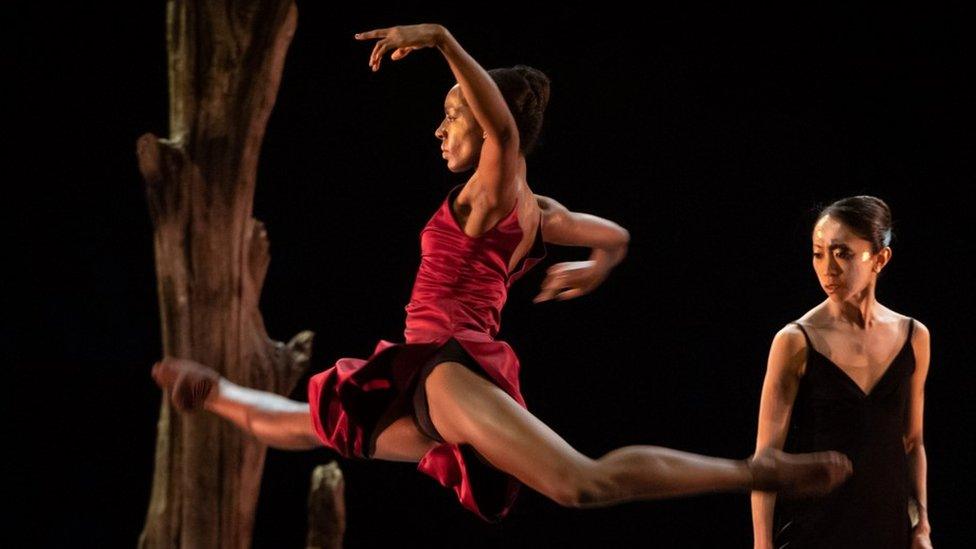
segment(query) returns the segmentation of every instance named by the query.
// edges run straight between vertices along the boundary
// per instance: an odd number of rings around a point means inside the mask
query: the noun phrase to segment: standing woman
[[[817,501],[797,501],[776,505],[776,528],[773,522],[775,495],[754,491],[752,501],[755,547],[884,548],[930,547],[926,491],[926,456],[922,438],[924,388],[930,353],[928,329],[918,321],[887,308],[876,300],[878,277],[891,259],[891,211],[882,200],[869,196],[857,196],[836,201],[821,212],[812,232],[813,267],[828,298],[777,333],[772,343],[761,399],[756,450],[787,447],[794,451],[840,450],[851,458],[855,471],[847,483],[829,496]],[[908,508],[918,509],[917,525],[913,527]]]
[[[553,199],[534,195],[526,181],[526,157],[537,139],[549,93],[547,76],[525,65],[485,72],[442,25],[425,24],[375,30],[355,35],[359,40],[377,40],[368,64],[375,72],[388,50],[395,61],[420,48],[436,48],[445,58],[457,81],[444,100],[445,117],[435,132],[450,172],[474,171],[465,184],[453,187],[421,232],[421,259],[407,311],[404,344],[381,341],[368,359],[342,358],[335,366],[310,378],[308,404],[236,385],[209,368],[188,360],[167,357],[153,367],[153,376],[181,411],[202,407],[229,420],[271,446],[295,450],[328,446],[345,457],[407,461],[455,492],[462,505],[490,522],[508,513],[522,482],[563,505],[582,507],[719,490],[766,489],[818,493],[830,490],[849,475],[849,461],[834,452],[794,457],[772,449],[750,460],[715,459],[651,446],[622,447],[595,460],[581,454],[527,410],[519,389],[519,360],[509,345],[495,339],[509,285],[545,256],[545,243],[592,248],[590,260],[557,264],[550,268],[536,301],[571,299],[594,290],[624,257],[630,235],[617,224],[588,214],[571,212]]]

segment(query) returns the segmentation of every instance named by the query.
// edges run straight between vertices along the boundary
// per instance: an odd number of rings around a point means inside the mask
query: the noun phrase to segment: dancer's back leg
[[[714,458],[652,446],[629,446],[615,450],[595,460],[583,455],[499,388],[459,363],[447,362],[437,366],[426,380],[426,387],[431,419],[439,433],[447,442],[471,445],[495,467],[512,475],[525,484],[563,505],[577,507],[599,506],[637,499],[649,499],[723,490],[790,489],[799,493],[822,493],[838,485],[850,473],[850,463],[837,453],[827,453],[796,456],[774,452],[752,461]]]
[[[324,446],[313,427],[308,403],[289,399],[280,395],[237,385],[222,377],[213,369],[191,360],[167,357],[156,363],[152,370],[153,379],[168,393],[174,406],[183,413],[205,409],[230,421],[246,432],[273,448],[287,450],[306,450]],[[409,409],[398,406],[388,411],[377,423],[374,459],[417,462],[437,443],[421,433],[414,423]]]

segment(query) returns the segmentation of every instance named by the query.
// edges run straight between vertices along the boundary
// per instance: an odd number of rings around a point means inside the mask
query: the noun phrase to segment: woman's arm
[[[549,267],[547,276],[542,285],[543,291],[533,300],[537,303],[551,299],[565,300],[589,293],[605,280],[609,273],[626,255],[630,238],[629,232],[614,222],[589,214],[571,211],[552,198],[536,195],[537,201],[543,212],[544,222],[543,238],[545,242],[558,245],[588,247],[592,249],[590,260],[560,263]]]
[[[912,343],[916,360],[916,368],[911,380],[910,406],[904,439],[906,453],[908,457],[910,478],[915,498],[918,502],[919,512],[919,522],[914,531],[913,548],[922,548],[931,547],[930,536],[931,529],[927,512],[927,485],[926,480],[927,462],[923,439],[924,386],[928,371],[930,359],[930,335],[928,329],[919,322],[915,321],[916,325]]]
[[[476,171],[479,183],[485,191],[490,205],[505,211],[513,204],[516,196],[515,176],[517,172],[520,138],[516,122],[496,84],[490,76],[460,45],[446,28],[439,25],[437,46],[446,59],[461,89],[462,95],[477,121],[487,135],[482,147]]]
[[[756,447],[757,454],[765,448],[783,449],[787,434],[791,415],[805,361],[806,349],[805,339],[799,328],[791,324],[777,332],[771,345],[762,392],[759,414]],[[773,543],[772,534],[772,524],[775,501],[775,493],[757,492],[752,493],[752,511],[755,548],[771,548]]]
[[[445,57],[461,89],[463,96],[479,124],[491,139],[495,139],[499,143],[506,143],[514,144],[514,152],[518,152],[518,130],[513,116],[493,79],[461,46],[449,31],[444,26],[437,25],[436,46]]]
[[[519,136],[516,122],[496,84],[490,76],[462,47],[446,28],[438,24],[421,24],[378,29],[354,35],[359,40],[381,38],[374,47],[369,64],[377,71],[385,51],[394,50],[391,60],[400,60],[416,48],[436,47],[445,57],[460,87],[464,99],[478,123],[487,135],[482,148],[477,171],[479,182],[486,191],[488,201],[503,209],[515,201],[515,176],[518,164]]]

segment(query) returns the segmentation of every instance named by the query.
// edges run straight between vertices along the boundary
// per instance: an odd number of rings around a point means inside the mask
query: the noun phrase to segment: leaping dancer
[[[332,448],[344,457],[417,462],[418,469],[454,491],[462,505],[490,522],[503,518],[511,507],[522,483],[566,507],[590,507],[715,491],[769,490],[795,495],[824,494],[850,475],[850,462],[838,452],[791,455],[771,448],[743,461],[708,457],[655,446],[626,446],[595,459],[582,454],[527,410],[519,388],[519,360],[510,346],[496,337],[509,286],[546,256],[546,244],[592,248],[590,260],[551,265],[535,302],[570,299],[592,292],[626,254],[630,234],[616,223],[589,214],[570,211],[554,199],[533,194],[526,177],[526,158],[537,141],[549,95],[549,80],[541,71],[522,65],[485,71],[442,25],[422,24],[373,30],[355,35],[358,40],[376,40],[368,65],[377,72],[387,51],[396,61],[419,49],[437,48],[457,79],[444,100],[445,117],[435,131],[449,170],[457,174],[475,168],[467,182],[452,189],[421,231],[421,260],[406,313],[405,344],[380,341],[368,359],[345,358],[310,379],[308,404],[236,385],[208,367],[189,360],[167,357],[154,365],[152,375],[181,411],[203,408],[229,420],[270,446],[282,449]]]

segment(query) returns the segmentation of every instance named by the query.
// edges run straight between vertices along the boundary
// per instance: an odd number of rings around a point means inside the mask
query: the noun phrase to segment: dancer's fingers
[[[537,303],[550,300],[558,293],[559,289],[557,288],[544,288],[533,300],[534,303]]]
[[[385,37],[388,33],[390,29],[388,28],[381,29],[376,29],[355,34],[354,38],[358,40],[363,40],[375,38],[380,38]]]
[[[372,68],[375,59],[376,53],[379,47],[379,41],[377,41],[374,45],[374,46],[370,54],[368,61],[368,65]]]
[[[379,48],[375,58],[375,64],[373,70],[378,71],[380,67],[383,57],[386,53],[391,47],[390,43],[386,38],[377,43],[377,45]]]
[[[562,290],[572,286],[565,278],[564,276],[556,275],[551,275],[546,277],[541,285],[542,290],[534,301],[537,302],[551,299],[557,295]]]
[[[385,41],[380,39],[374,46],[374,48],[371,54],[369,64],[375,72],[378,68],[380,59],[382,55],[383,51],[385,47]]]
[[[575,298],[584,295],[589,292],[580,286],[562,285],[546,289],[538,294],[533,300],[534,303],[550,300],[554,298],[561,301]]]
[[[547,291],[543,291],[538,294],[534,299],[533,297],[533,303],[539,303],[550,300],[552,296],[552,293]]]
[[[559,274],[561,275],[551,275],[546,277],[542,282],[541,287],[547,289],[555,289],[568,286],[568,276]]]
[[[409,54],[414,48],[408,47],[404,47],[402,48],[398,48],[391,56],[391,60],[397,60],[401,59]]]
[[[581,288],[574,288],[561,292],[556,295],[556,299],[563,301],[581,296],[585,293]]]

